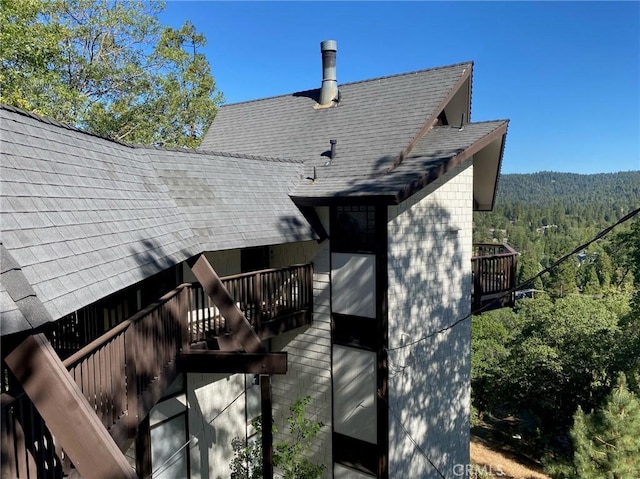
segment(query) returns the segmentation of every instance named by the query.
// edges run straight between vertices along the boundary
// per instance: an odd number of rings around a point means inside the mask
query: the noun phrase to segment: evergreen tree
[[[613,391],[602,408],[591,414],[586,414],[579,408],[576,414],[571,434],[575,449],[574,457],[575,477],[582,479],[635,479],[640,477],[640,402],[636,396],[628,390],[624,375],[620,375],[617,387]]]

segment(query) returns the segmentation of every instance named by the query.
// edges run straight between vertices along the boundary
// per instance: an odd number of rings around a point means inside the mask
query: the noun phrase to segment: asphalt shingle
[[[305,161],[302,179],[290,194],[298,202],[321,202],[343,197],[377,196],[395,202],[407,192],[415,192],[411,184],[432,181],[431,175],[439,171],[438,163],[454,157],[450,152],[428,151],[429,159],[417,160],[416,148],[440,147],[442,138],[433,134],[436,128],[428,130],[449,100],[456,98],[464,103],[469,100],[470,90],[473,63],[467,62],[454,65],[365,81],[339,85],[340,100],[336,106],[318,109],[316,101],[320,90],[311,90],[270,98],[228,105],[221,107],[201,146],[202,151],[207,149],[301,159]],[[457,129],[460,133],[454,134],[452,129],[447,134],[450,141],[471,145],[475,141],[469,133],[481,130],[469,123],[468,112],[462,109],[466,131]],[[330,162],[330,142],[337,139],[335,158]]]
[[[69,313],[115,291],[103,290],[96,296],[80,281],[69,281],[69,267],[85,270],[95,270],[94,277],[100,277],[99,270],[105,264],[89,254],[95,247],[106,247],[101,235],[107,233],[111,248],[130,243],[128,218],[136,219],[142,237],[152,242],[159,236],[167,242],[157,245],[167,261],[176,263],[186,258],[184,251],[194,254],[200,252],[200,244],[153,168],[149,157],[135,148],[95,137],[73,129],[53,124],[29,114],[4,106],[1,111],[2,145],[2,166],[1,177],[2,235],[6,248],[13,252],[28,285],[37,286],[43,306],[56,312],[55,317]],[[149,218],[164,218],[168,220],[147,228]],[[111,219],[108,230],[100,229],[104,216]],[[129,257],[129,268],[136,268],[135,260]],[[3,276],[3,282],[15,282],[15,278]],[[108,205],[103,198],[118,198]],[[115,257],[109,256],[108,261],[116,261]],[[70,300],[78,299],[77,305]],[[67,297],[59,299],[65,292]]]
[[[314,109],[319,90],[310,90],[273,98],[221,107],[199,151],[139,147],[113,142],[10,107],[1,107],[2,161],[0,165],[3,245],[19,267],[2,273],[2,328],[16,332],[33,323],[29,314],[56,319],[200,252],[316,239],[314,233],[292,199],[374,195],[399,200],[455,159],[465,150],[507,125],[495,123],[465,125],[465,129],[435,128],[423,133],[448,98],[470,78],[472,66],[470,62],[339,86],[341,98],[337,107]],[[337,139],[337,157],[328,163],[331,139]],[[401,154],[414,142],[414,147],[400,163]]]
[[[387,157],[395,159],[418,133],[438,107],[452,91],[459,80],[472,69],[472,62],[458,64],[388,77],[339,85],[341,100],[337,107],[322,109],[314,108],[320,90],[310,90],[277,97],[222,106],[201,145],[201,149],[315,161],[323,165],[328,159],[330,148],[329,139],[336,139],[337,162],[356,162],[361,167],[381,169],[389,165],[389,161],[376,161]]]
[[[2,329],[14,332],[33,324],[29,315],[19,314],[21,306],[32,315],[48,310],[44,318],[56,319],[203,251],[288,242],[300,239],[314,239],[315,235],[287,194],[298,179],[301,163],[269,159],[130,146],[102,139],[10,107],[2,107],[0,111],[2,142],[1,181],[2,237],[14,267],[2,274],[3,289],[11,298],[3,302]],[[294,218],[301,224],[297,232],[272,227],[266,236],[262,230],[262,224],[272,225],[286,218]],[[271,202],[260,201],[259,197],[270,197]],[[35,300],[41,301],[42,308],[38,309]]]

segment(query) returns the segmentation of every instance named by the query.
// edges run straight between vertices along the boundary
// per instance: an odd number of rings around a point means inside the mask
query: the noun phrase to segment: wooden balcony
[[[230,333],[226,319],[199,283],[184,283],[156,302],[67,357],[62,363],[95,414],[95,421],[102,424],[122,452],[128,447],[140,423],[181,371],[180,357],[194,345],[215,347],[217,339]],[[219,279],[261,339],[311,322],[313,297],[311,264],[266,270]],[[67,428],[57,428],[58,438],[49,430],[40,414],[48,406],[40,404],[37,411],[27,394],[17,388],[14,394],[2,393],[2,477],[58,477],[75,472],[60,443],[66,443],[60,437],[83,425],[73,423],[74,413],[69,411],[70,422]],[[72,339],[67,339],[64,344],[68,347]]]
[[[472,297],[472,311],[486,306],[486,310],[515,305],[515,292],[505,293],[512,290],[516,285],[517,259],[519,253],[506,244],[484,243],[473,244],[472,269],[473,280]]]
[[[303,325],[310,324],[312,311],[312,268],[309,264],[284,268],[264,270],[221,278],[222,282],[260,338],[266,339]],[[189,308],[187,313],[190,335],[190,343],[208,342],[209,346],[214,345],[210,340],[227,335],[228,330],[225,319],[209,297],[205,293],[200,283],[194,283],[189,286]]]

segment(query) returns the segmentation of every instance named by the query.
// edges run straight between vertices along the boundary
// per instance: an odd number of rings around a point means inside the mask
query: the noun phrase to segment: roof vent
[[[336,100],[338,96],[338,92],[336,76],[336,62],[337,42],[333,40],[326,40],[321,43],[323,77],[319,103],[322,106],[328,106],[332,105],[334,100]]]

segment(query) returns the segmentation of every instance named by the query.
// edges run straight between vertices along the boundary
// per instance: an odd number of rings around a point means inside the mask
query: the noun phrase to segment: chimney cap
[[[337,42],[334,40],[326,40],[321,42],[321,50],[322,52],[327,51],[337,51]]]

